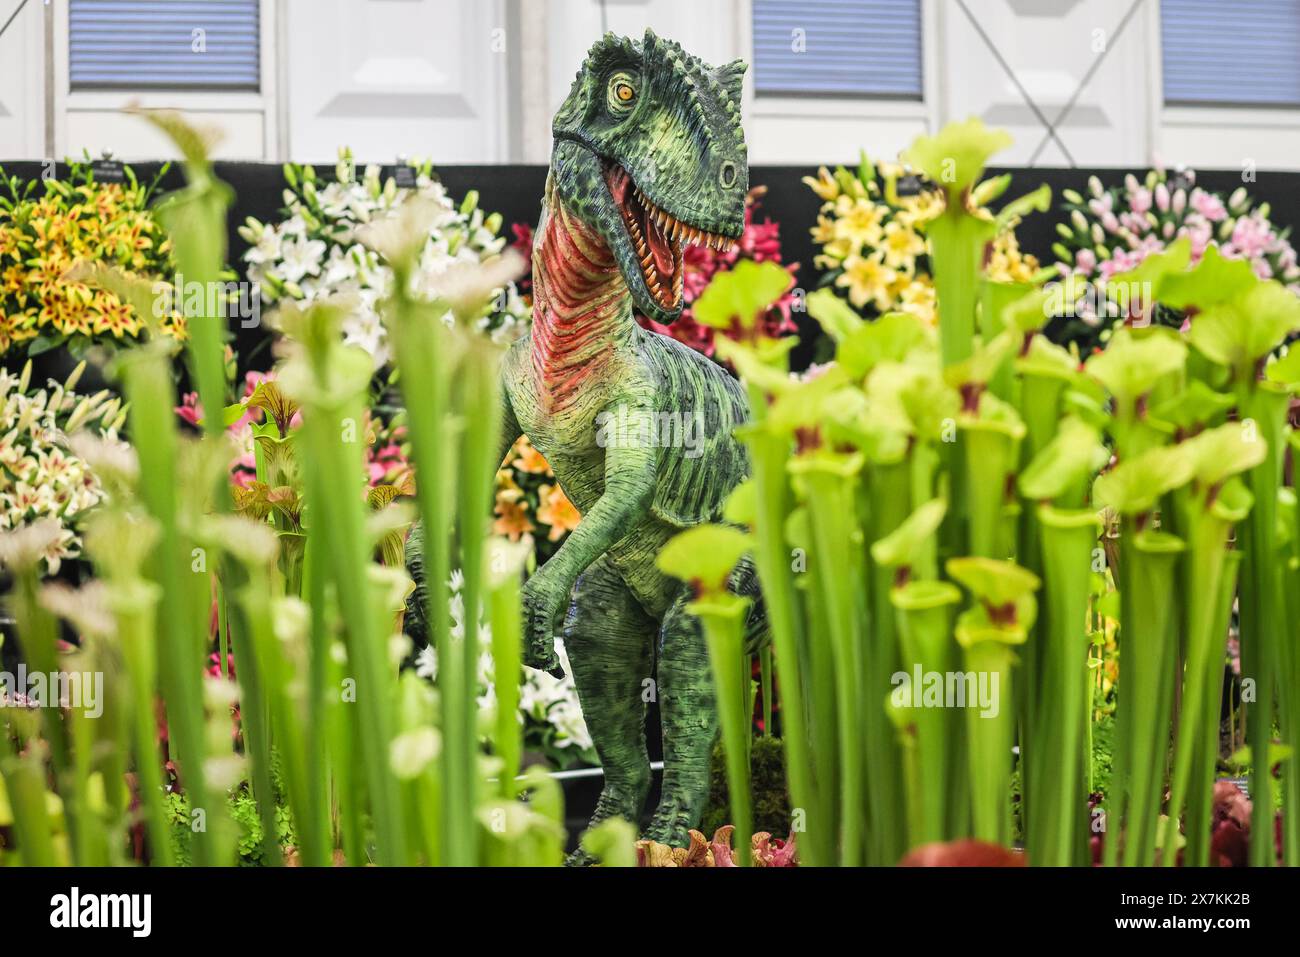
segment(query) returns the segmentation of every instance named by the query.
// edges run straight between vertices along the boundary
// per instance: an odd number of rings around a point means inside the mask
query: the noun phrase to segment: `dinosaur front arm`
[[[556,553],[540,571],[551,574],[568,590],[587,567],[628,532],[632,525],[646,513],[653,499],[657,480],[657,451],[648,444],[622,444],[605,448],[604,491]]]
[[[653,443],[639,438],[653,434],[648,429],[653,413],[646,409],[625,414],[620,420],[634,438],[628,442],[625,435],[615,436],[605,447],[604,490],[594,505],[586,511],[578,527],[571,532],[559,549],[526,583],[523,596],[528,664],[545,669],[554,662],[554,635],[562,624],[562,617],[567,608],[570,593],[579,576],[601,555],[624,536],[650,508],[656,488],[658,455]]]
[[[510,401],[508,390],[504,387],[500,389],[501,397],[501,415],[499,445],[499,453],[496,460],[497,468],[501,467],[508,453],[522,433]]]

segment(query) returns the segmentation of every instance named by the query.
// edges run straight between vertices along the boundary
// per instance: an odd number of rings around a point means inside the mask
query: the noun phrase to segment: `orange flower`
[[[518,456],[512,463],[521,471],[533,474],[552,474],[549,464],[539,451],[534,447],[526,436],[521,436],[514,448]]]
[[[548,540],[557,541],[576,528],[581,520],[581,515],[569,500],[558,484],[553,485],[543,484],[538,491],[540,503],[537,512],[538,520],[549,526]]]
[[[499,495],[493,510],[498,517],[493,524],[493,533],[500,535],[505,535],[512,541],[518,541],[522,535],[530,533],[536,528],[527,515],[527,501],[512,501]]]

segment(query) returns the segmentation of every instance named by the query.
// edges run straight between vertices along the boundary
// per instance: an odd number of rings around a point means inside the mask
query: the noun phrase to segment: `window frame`
[[[934,130],[939,119],[938,96],[940,81],[937,65],[939,50],[939,0],[919,0],[921,39],[921,95],[919,99],[884,95],[834,93],[785,95],[777,94],[758,94],[752,81],[745,83],[744,108],[746,115],[757,117],[814,118],[821,117],[834,118],[885,119],[898,121],[917,120]],[[739,38],[742,58],[753,63],[753,0],[739,0]]]
[[[174,89],[158,88],[86,90],[72,90],[70,71],[70,12],[68,3],[54,3],[53,83],[54,87],[54,147],[56,155],[61,158],[70,152],[68,118],[72,113],[119,113],[132,104],[144,108],[169,109],[201,113],[219,113],[260,117],[263,133],[262,156],[272,160],[281,153],[280,131],[282,125],[279,104],[280,24],[283,0],[259,0],[259,91]],[[123,116],[123,125],[141,121]],[[130,131],[124,131],[123,141],[130,140]]]
[[[1162,5],[1157,2],[1147,4],[1145,27],[1156,54],[1147,58],[1147,83],[1149,112],[1153,119],[1148,160],[1158,160],[1170,135],[1204,137],[1221,134],[1226,130],[1240,130],[1244,141],[1254,145],[1241,151],[1240,164],[1257,164],[1262,168],[1294,168],[1288,163],[1270,162],[1270,158],[1283,154],[1291,155],[1291,151],[1280,144],[1294,135],[1300,124],[1300,107],[1280,105],[1166,104],[1164,90]],[[1207,162],[1194,151],[1187,155],[1180,155],[1176,158],[1193,166],[1224,166],[1222,162]]]
[[[1161,111],[1176,111],[1194,119],[1200,116],[1200,121],[1208,121],[1217,117],[1230,118],[1234,116],[1247,118],[1247,123],[1232,123],[1230,119],[1225,125],[1273,126],[1283,124],[1269,122],[1266,117],[1270,114],[1277,114],[1282,118],[1300,113],[1300,102],[1290,103],[1273,103],[1242,101],[1168,101],[1164,81],[1164,3],[1157,0],[1148,16],[1150,34],[1157,48],[1157,55],[1153,58],[1152,93]]]

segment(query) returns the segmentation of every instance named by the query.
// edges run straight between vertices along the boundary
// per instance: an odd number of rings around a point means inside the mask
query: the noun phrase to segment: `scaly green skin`
[[[535,298],[533,330],[510,349],[505,360],[502,458],[521,433],[547,458],[563,490],[584,517],[554,556],[526,583],[523,596],[527,664],[546,669],[558,667],[553,636],[561,630],[587,723],[604,768],[606,782],[592,823],[616,815],[637,822],[651,781],[644,732],[646,702],[657,696],[662,713],[665,767],[662,798],[645,835],[663,843],[683,844],[703,811],[717,718],[707,651],[699,624],[684,608],[693,596],[688,587],[658,571],[654,561],[661,546],[684,527],[719,519],[724,499],[748,472],[747,456],[732,430],[748,417],[747,401],[738,383],[715,363],[670,338],[643,330],[632,317],[633,307],[661,324],[680,314],[680,295],[672,295],[675,275],[656,292],[643,273],[638,241],[619,209],[634,186],[659,210],[691,229],[678,231],[687,240],[719,243],[741,236],[748,173],[739,106],[744,63],[712,68],[648,31],[640,43],[608,36],[594,45],[554,123],[555,144],[543,212],[533,253]],[[752,565],[744,564],[732,579],[736,591],[758,596]],[[758,601],[748,627],[752,646],[766,630]],[[673,266],[680,271],[680,242],[671,242]]]

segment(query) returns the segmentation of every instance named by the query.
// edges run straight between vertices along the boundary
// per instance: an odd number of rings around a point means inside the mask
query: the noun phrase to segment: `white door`
[[[44,138],[45,119],[44,88],[45,6],[38,0],[0,0],[0,28],[8,21],[9,26],[0,37],[0,160],[44,159],[46,153]]]
[[[392,162],[398,154],[432,158],[435,164],[500,162],[505,160],[507,115],[506,64],[514,38],[508,37],[502,0],[287,0],[282,28],[285,59],[283,114],[288,127],[288,156],[295,161],[333,162],[341,145],[351,146],[359,162]]]

